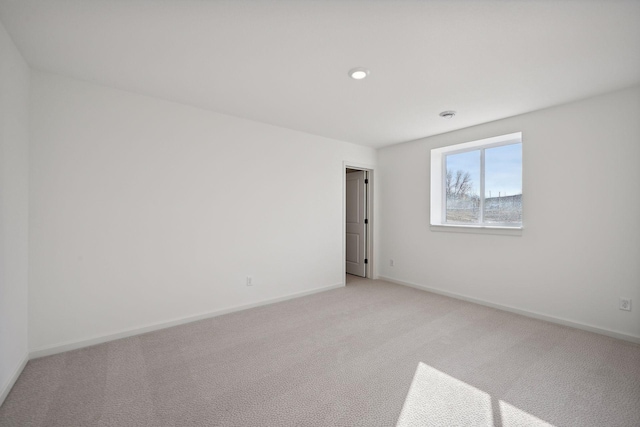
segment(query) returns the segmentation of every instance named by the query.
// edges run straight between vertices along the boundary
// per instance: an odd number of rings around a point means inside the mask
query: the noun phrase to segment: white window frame
[[[509,234],[513,231],[518,232],[523,228],[522,222],[518,224],[508,223],[483,223],[484,218],[485,154],[486,149],[518,143],[522,143],[522,132],[508,134],[454,145],[431,149],[431,193],[430,222],[432,231],[470,231],[475,232],[479,231],[494,232],[498,234]],[[446,195],[444,189],[444,185],[446,181],[446,155],[457,154],[480,150],[480,214],[478,223],[458,223],[446,222]]]

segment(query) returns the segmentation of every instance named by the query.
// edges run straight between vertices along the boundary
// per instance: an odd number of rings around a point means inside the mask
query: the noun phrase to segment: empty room
[[[0,427],[151,426],[640,426],[640,0],[351,0],[0,0]]]

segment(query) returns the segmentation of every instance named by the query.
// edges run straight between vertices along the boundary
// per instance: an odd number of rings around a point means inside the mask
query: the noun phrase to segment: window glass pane
[[[480,183],[480,150],[447,155],[445,159],[446,167],[445,175],[446,211],[446,222],[453,223],[477,223],[479,220],[479,211],[480,199],[479,195]]]
[[[484,213],[484,222],[489,223],[520,224],[522,220],[522,143],[485,149],[485,190]]]

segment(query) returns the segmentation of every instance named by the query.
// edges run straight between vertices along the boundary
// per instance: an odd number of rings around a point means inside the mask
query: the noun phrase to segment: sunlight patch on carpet
[[[522,410],[506,402],[501,401],[493,402],[491,395],[432,367],[421,362],[418,366],[397,423],[397,427],[424,426],[498,426],[511,427],[520,426],[549,427],[553,426]]]

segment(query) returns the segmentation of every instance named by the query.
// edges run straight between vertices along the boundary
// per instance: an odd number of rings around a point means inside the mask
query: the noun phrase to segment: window
[[[507,135],[445,147],[431,150],[431,225],[483,228],[522,228],[522,139],[521,132]]]

